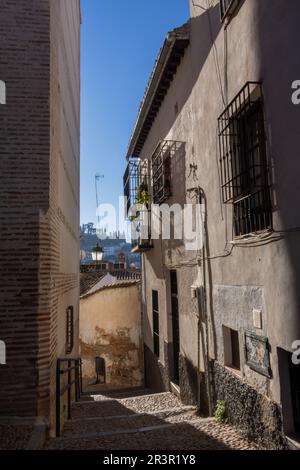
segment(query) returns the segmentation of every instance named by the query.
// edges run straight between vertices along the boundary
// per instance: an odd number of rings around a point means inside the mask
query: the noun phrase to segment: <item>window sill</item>
[[[242,378],[242,374],[241,370],[235,368],[231,366],[225,365],[225,369],[240,379]]]
[[[273,230],[271,229],[267,229],[257,232],[253,232],[245,235],[237,236],[232,240],[229,243],[233,245],[245,242],[245,243],[253,241],[258,241],[264,239],[273,234]]]

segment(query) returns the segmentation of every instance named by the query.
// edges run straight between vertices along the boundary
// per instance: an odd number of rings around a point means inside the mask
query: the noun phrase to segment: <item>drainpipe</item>
[[[197,278],[195,282],[195,287],[197,299],[197,315],[198,321],[197,344],[198,383],[198,405],[200,408],[201,394],[201,384],[200,380],[201,368],[201,343],[205,348],[203,355],[204,359],[204,370],[206,382],[206,391],[208,402],[208,411],[211,416],[213,410],[211,388],[211,375],[209,365],[209,331],[207,311],[206,277],[206,266],[205,262],[206,254],[207,230],[207,207],[205,193],[199,186],[195,191],[197,195],[197,203],[201,205],[201,219],[203,234],[203,242],[198,263],[197,272],[198,270]]]

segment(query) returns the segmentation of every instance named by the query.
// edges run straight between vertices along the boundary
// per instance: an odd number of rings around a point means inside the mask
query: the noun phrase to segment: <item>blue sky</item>
[[[95,173],[105,174],[105,178],[100,181],[100,201],[117,205],[119,195],[122,195],[122,179],[125,167],[125,157],[128,141],[136,119],[138,108],[156,58],[167,32],[184,23],[189,17],[189,0],[81,0],[82,16],[81,79],[81,223],[96,222],[96,208],[94,184]]]

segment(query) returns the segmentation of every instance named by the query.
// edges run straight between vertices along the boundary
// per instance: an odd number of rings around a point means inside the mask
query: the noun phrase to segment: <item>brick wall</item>
[[[50,147],[50,207],[49,211],[51,239],[52,261],[51,271],[52,275],[51,305],[50,364],[50,401],[51,407],[50,422],[53,430],[55,419],[54,412],[55,396],[55,374],[56,356],[65,357],[65,347],[66,329],[65,312],[69,305],[74,306],[75,326],[75,343],[71,356],[78,357],[78,345],[79,285],[79,181],[80,159],[80,78],[79,45],[80,19],[79,0],[50,0],[51,20],[50,28],[51,32],[50,119],[51,136]]]
[[[53,414],[54,396],[53,381],[56,357],[64,355],[65,323],[65,311],[68,305],[74,305],[75,318],[78,314],[79,192],[79,0],[73,0],[26,0],[0,0],[1,13],[0,22],[0,79],[6,81],[7,93],[7,104],[0,107],[0,339],[7,343],[7,366],[0,366],[0,415],[49,416],[49,403]],[[77,355],[77,343],[72,354]]]

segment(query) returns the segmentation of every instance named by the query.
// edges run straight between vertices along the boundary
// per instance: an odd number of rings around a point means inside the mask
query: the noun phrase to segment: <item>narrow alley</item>
[[[114,0],[0,0],[0,468],[21,463],[20,467],[53,469],[65,459],[67,467],[96,468],[100,465],[119,465],[118,454],[129,456],[137,465],[120,460],[125,467],[160,463],[159,457],[178,456],[175,465],[204,465],[247,464],[285,464],[286,452],[300,449],[300,212],[296,202],[300,200],[300,130],[300,56],[296,46],[300,40],[300,0]],[[181,455],[194,456],[191,462],[180,460]]]
[[[169,392],[155,394],[148,390],[137,390],[135,391],[116,391],[93,395],[84,394],[81,400],[73,405],[72,412],[72,419],[66,422],[62,436],[48,441],[44,448],[48,450],[68,450],[72,449],[89,450],[177,450],[255,450],[254,446],[246,440],[230,425],[220,424],[213,418],[203,418],[198,415],[194,406],[184,406],[176,396]]]

